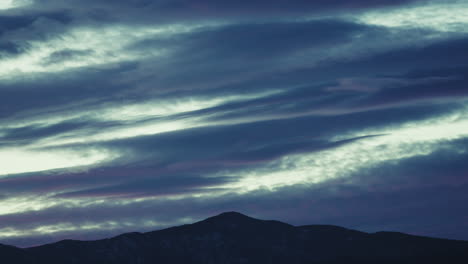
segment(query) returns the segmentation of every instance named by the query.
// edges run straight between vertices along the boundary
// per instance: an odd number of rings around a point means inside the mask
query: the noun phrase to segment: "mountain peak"
[[[230,212],[224,212],[215,216],[206,219],[205,221],[214,222],[238,222],[255,221],[259,221],[258,219],[252,218],[248,216],[238,212],[232,211],[228,211]]]
[[[248,216],[238,212],[234,211],[227,211],[229,212],[224,212],[214,217],[231,218],[250,218],[250,219],[252,218]]]

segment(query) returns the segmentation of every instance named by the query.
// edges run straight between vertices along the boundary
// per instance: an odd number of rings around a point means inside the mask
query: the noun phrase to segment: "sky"
[[[468,240],[468,16],[468,2],[463,0],[267,0],[234,1],[200,0],[0,0],[0,243],[26,247],[68,239],[92,240],[135,231],[143,232],[198,221],[225,211],[237,211],[260,219],[275,219],[296,225],[315,224],[333,224],[368,232],[397,231],[418,235]]]

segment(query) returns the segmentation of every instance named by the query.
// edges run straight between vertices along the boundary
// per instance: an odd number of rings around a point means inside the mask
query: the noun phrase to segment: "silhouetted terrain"
[[[80,241],[66,240],[42,246],[24,249],[0,245],[0,263],[10,264],[70,264],[74,263],[85,264],[151,264],[159,263],[170,264],[217,264],[252,263],[256,264],[271,263],[291,264],[306,263],[334,264],[339,263],[439,263],[449,264],[454,263],[468,263],[468,242],[421,237],[391,232],[365,233],[335,226],[315,225],[295,227],[278,221],[265,221],[256,219],[234,212],[229,212],[192,224],[146,233],[128,233],[113,238],[94,241]]]

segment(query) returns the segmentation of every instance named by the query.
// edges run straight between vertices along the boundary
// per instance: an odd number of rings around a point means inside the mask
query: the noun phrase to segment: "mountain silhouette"
[[[386,263],[409,263],[413,264],[426,263],[468,263],[468,241],[460,241],[422,237],[393,232],[366,233],[336,226],[322,225],[294,226],[277,221],[268,221],[252,218],[236,212],[227,212],[195,223],[146,233],[127,233],[112,238],[93,241],[64,240],[59,242],[31,248],[22,249],[0,244],[0,263],[11,264],[151,264],[157,263],[180,264],[231,264],[244,263],[267,264],[286,263],[291,264]]]

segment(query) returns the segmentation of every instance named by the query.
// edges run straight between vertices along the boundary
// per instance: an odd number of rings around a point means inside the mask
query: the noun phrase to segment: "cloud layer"
[[[468,168],[466,164],[468,145],[468,52],[467,20],[461,15],[468,7],[463,1],[286,1],[240,1],[227,3],[209,0],[195,1],[74,1],[37,0],[33,1],[5,1],[0,7],[0,243],[29,246],[66,238],[95,239],[130,231],[146,231],[194,221],[224,211],[236,210],[262,218],[275,218],[295,224],[336,224],[367,231],[394,230],[416,234],[468,240],[465,204],[468,200]]]

